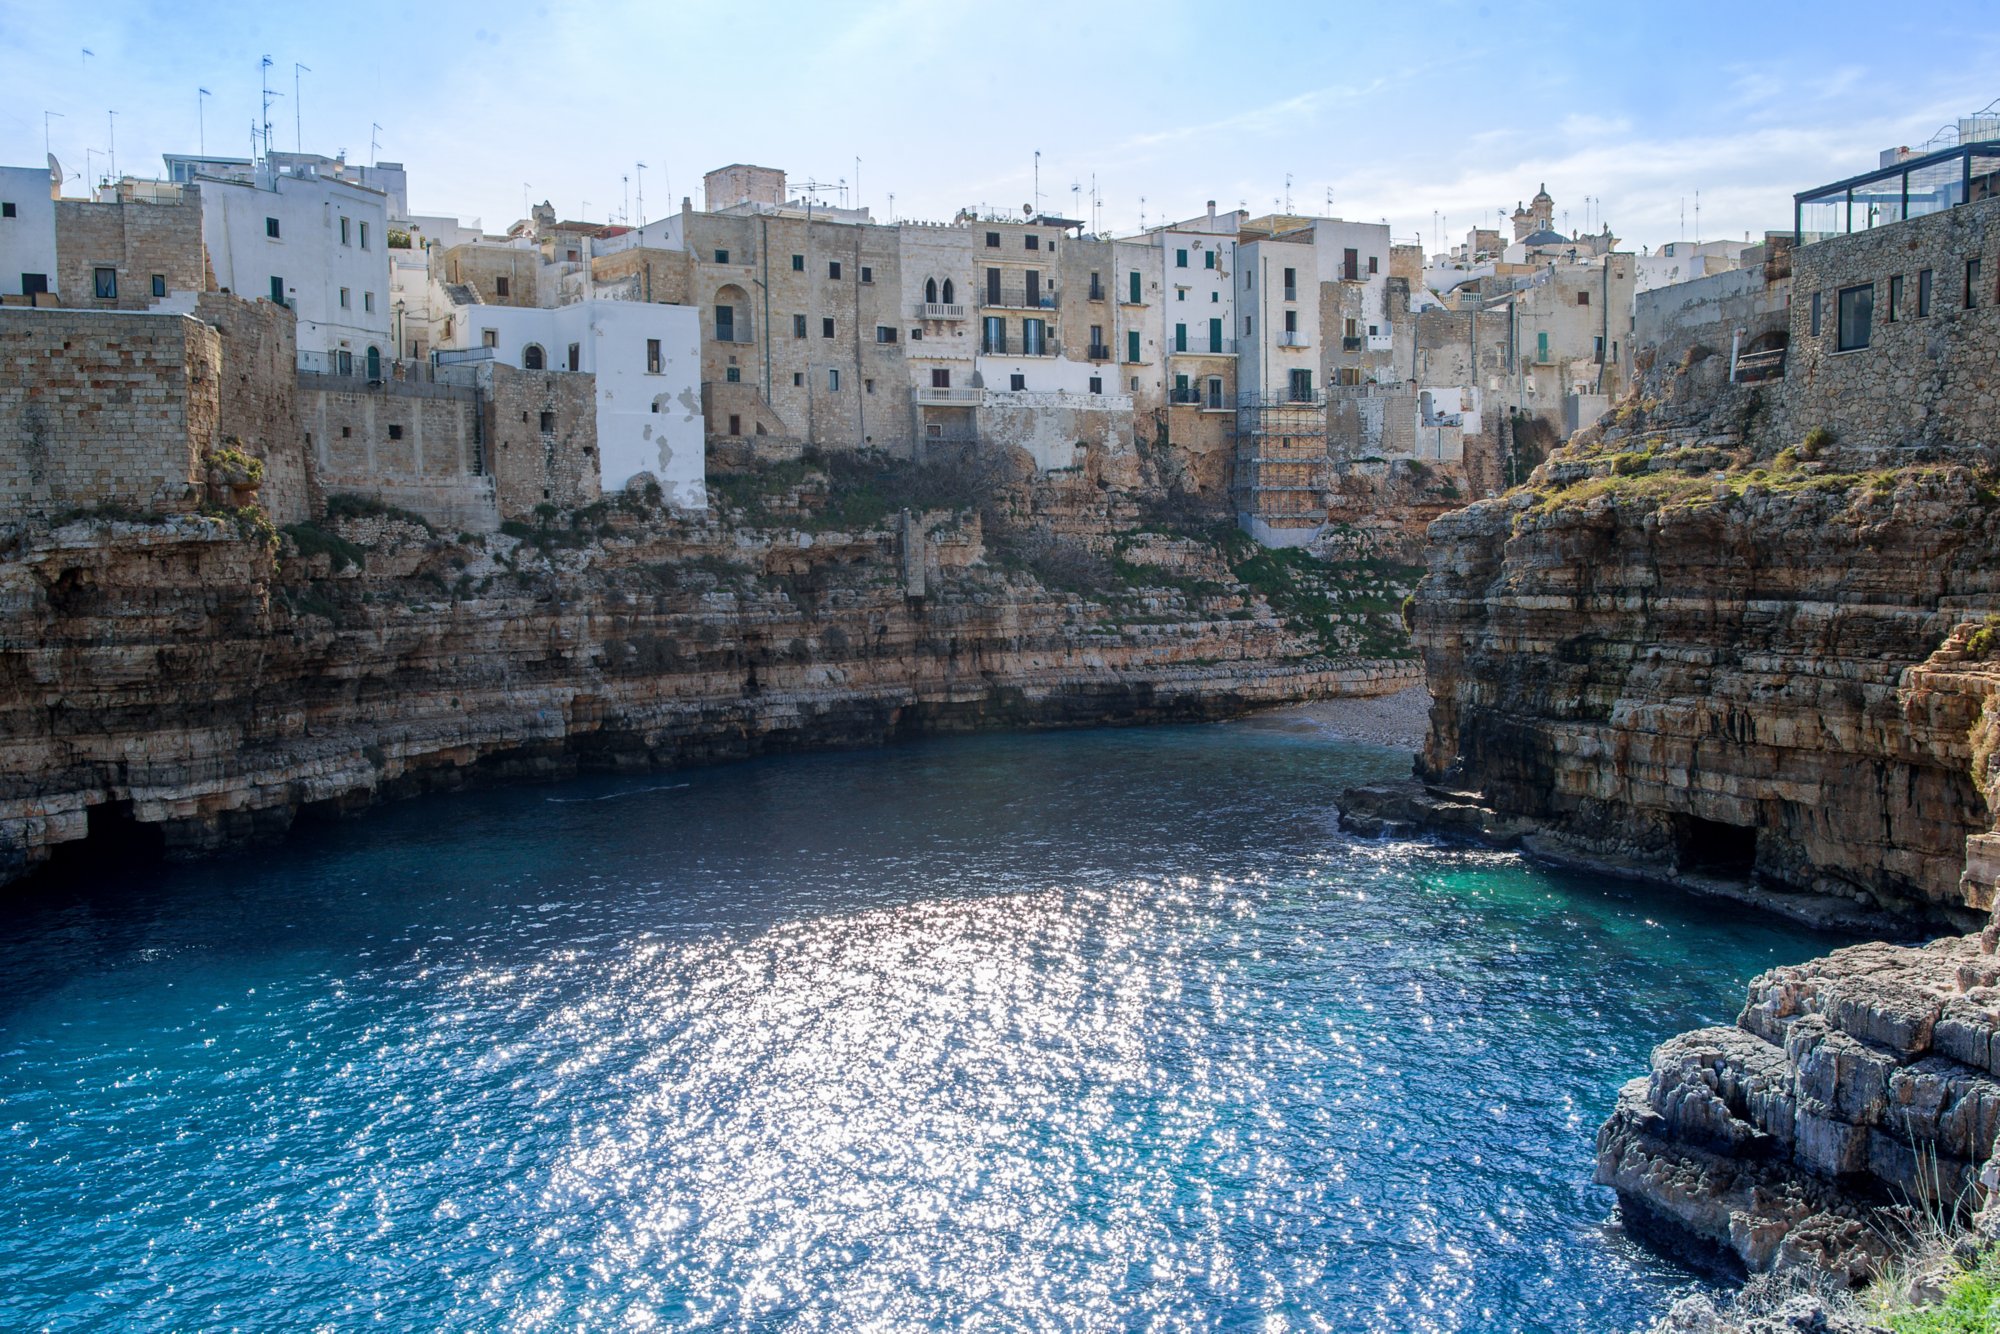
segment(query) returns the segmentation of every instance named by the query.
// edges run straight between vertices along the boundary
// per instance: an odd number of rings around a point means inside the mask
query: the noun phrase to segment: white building
[[[55,209],[54,197],[59,187],[50,166],[0,168],[0,295],[18,296],[34,292],[55,292],[57,267]]]
[[[657,479],[668,503],[686,509],[705,508],[705,434],[700,387],[700,313],[696,307],[607,300],[589,300],[551,309],[454,303],[450,338],[436,344],[446,354],[487,349],[495,359],[520,368],[586,372],[596,375],[597,432],[601,480],[605,492],[615,491],[643,472]]]
[[[201,179],[204,206],[203,235],[217,286],[247,299],[265,297],[292,307],[297,313],[300,366],[305,369],[348,373],[394,355],[386,195],[375,189],[327,176],[274,174],[266,171],[254,181]]]
[[[1238,233],[1245,217],[1239,210],[1218,215],[1211,200],[1206,215],[1155,230],[1150,234],[1158,250],[1161,298],[1158,319],[1164,345],[1169,403],[1223,408],[1236,379],[1233,361],[1237,351],[1236,286]]]

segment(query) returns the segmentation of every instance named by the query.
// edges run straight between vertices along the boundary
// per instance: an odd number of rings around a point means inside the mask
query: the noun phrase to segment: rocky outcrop
[[[1736,1025],[1673,1037],[1653,1052],[1650,1075],[1628,1083],[1598,1137],[1597,1180],[1617,1190],[1631,1226],[1660,1238],[1706,1242],[1754,1272],[1804,1265],[1856,1282],[1871,1277],[1896,1243],[1919,1234],[1929,1220],[1971,1220],[2000,1189],[2000,1045],[2000,960],[1994,953],[1998,929],[1980,935],[1942,940],[1920,948],[1870,943],[1758,976]]]
[[[485,775],[545,775],[715,760],[802,746],[868,744],[941,730],[1221,717],[1263,704],[1402,688],[1420,677],[1412,660],[1362,660],[1338,639],[1395,619],[1375,609],[1302,627],[1233,576],[1212,545],[1135,538],[1122,566],[1028,555],[1012,565],[987,549],[976,514],[938,512],[915,521],[901,550],[897,522],[687,520],[632,498],[492,537],[437,534],[403,516],[362,512],[289,530],[280,544],[238,518],[96,519],[12,530],[0,553],[0,875],[19,876],[63,845],[108,832],[186,855],[283,832],[301,812],[336,812]],[[1073,592],[1059,581],[1079,570],[1104,585]],[[1369,608],[1394,604],[1370,587]]]

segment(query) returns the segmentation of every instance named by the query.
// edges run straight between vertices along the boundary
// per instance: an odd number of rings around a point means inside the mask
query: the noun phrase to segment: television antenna
[[[295,90],[294,94],[295,116],[295,151],[302,153],[302,104],[300,78],[301,72],[312,72],[311,68],[295,61]]]

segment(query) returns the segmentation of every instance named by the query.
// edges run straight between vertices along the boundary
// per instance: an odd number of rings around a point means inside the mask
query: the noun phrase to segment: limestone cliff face
[[[358,515],[293,530],[275,550],[234,521],[189,517],[133,523],[103,519],[16,531],[0,559],[0,873],[16,876],[97,827],[156,837],[185,854],[283,831],[300,811],[338,810],[487,773],[547,774],[716,759],[802,745],[859,744],[942,729],[1222,716],[1259,703],[1397,688],[1418,678],[1415,662],[1340,658],[1233,578],[1212,545],[1163,539],[1133,544],[1126,576],[1107,589],[1072,593],[987,558],[976,517],[932,515],[900,549],[893,525],[843,531],[678,520],[655,509],[609,505],[596,514],[506,536],[451,538],[396,517]]]
[[[1995,460],[1984,450],[1892,461],[1829,458],[1787,467],[1728,462],[1725,446],[1697,439],[1546,464],[1536,486],[1447,516],[1433,525],[1429,576],[1419,592],[1414,625],[1437,703],[1421,766],[1427,777],[1478,791],[1498,811],[1539,821],[1562,846],[1653,870],[1751,872],[1770,886],[1858,897],[1911,918],[1975,926],[1992,906],[1990,891],[1961,877],[1968,836],[1985,832],[1992,820],[1970,767],[1967,734],[1979,706],[1960,694],[1921,689],[1910,674],[1959,621],[2000,599],[2000,514],[1988,485]]]

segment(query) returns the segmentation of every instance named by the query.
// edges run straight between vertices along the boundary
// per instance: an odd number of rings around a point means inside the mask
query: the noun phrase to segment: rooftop
[[[1795,242],[1801,245],[1916,218],[2000,194],[2000,142],[1980,141],[1949,147],[1795,195]]]

